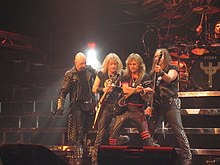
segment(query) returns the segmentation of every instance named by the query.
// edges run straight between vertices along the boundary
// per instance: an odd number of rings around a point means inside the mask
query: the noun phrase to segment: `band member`
[[[220,43],[220,21],[217,21],[215,24],[214,28],[214,32],[211,37],[211,42],[214,43]]]
[[[117,145],[118,139],[123,129],[126,122],[133,122],[137,128],[145,145],[150,146],[158,146],[158,145],[154,143],[149,132],[145,114],[144,113],[144,109],[145,99],[146,93],[151,92],[152,92],[152,89],[148,87],[144,87],[141,85],[145,82],[144,81],[148,80],[148,77],[145,72],[146,70],[143,60],[140,55],[136,54],[137,53],[133,53],[128,56],[128,57],[126,61],[126,68],[124,74],[122,78],[122,88],[125,95],[125,97],[129,95],[131,96],[124,101],[127,105],[126,112],[116,117],[115,122],[112,128],[109,140],[109,144],[112,145]]]
[[[78,147],[79,147],[83,146],[83,142],[85,135],[85,119],[89,114],[91,111],[91,107],[90,105],[92,101],[92,86],[96,75],[96,71],[92,68],[91,67],[86,65],[86,56],[82,53],[80,52],[76,54],[74,62],[75,65],[69,70],[65,73],[63,83],[62,81],[62,86],[60,90],[58,99],[57,104],[57,109],[56,111],[58,115],[62,115],[64,110],[64,105],[65,99],[67,94],[69,94],[70,100],[69,110],[70,116],[69,114],[68,129],[68,142],[70,145],[74,145]],[[77,135],[74,137],[75,133]]]
[[[210,40],[210,44],[209,49],[211,53],[218,54],[220,53],[220,21],[217,21],[215,24],[213,32],[211,35]]]
[[[98,128],[96,137],[94,145],[95,149],[94,148],[92,160],[94,165],[95,160],[96,162],[97,160],[97,150],[100,145],[103,144],[104,137],[106,136],[107,131],[109,128],[111,124],[112,120],[115,116],[114,112],[114,108],[117,101],[118,96],[121,92],[121,87],[118,87],[120,83],[119,79],[122,73],[122,68],[123,66],[121,61],[117,54],[113,53],[109,53],[105,58],[103,62],[101,71],[99,71],[95,79],[94,84],[92,90],[95,93],[99,93],[101,97],[100,101],[104,95],[105,97],[103,101],[102,100],[102,105],[97,105],[101,107],[97,108],[101,108],[101,112],[97,112],[95,113],[100,113],[100,116],[98,121]],[[124,143],[129,141],[129,137],[127,136],[120,136],[120,143]],[[114,81],[116,82],[112,82],[112,80]]]
[[[157,74],[156,81],[155,98],[155,102],[157,109],[154,111],[160,112],[160,115],[163,115],[165,119],[170,125],[179,144],[181,151],[181,164],[184,165],[191,165],[192,155],[190,151],[190,145],[182,124],[180,109],[180,101],[178,97],[178,69],[175,65],[171,65],[171,58],[169,53],[167,49],[160,48],[162,49],[157,49],[155,53],[152,68],[150,73],[156,72]]]

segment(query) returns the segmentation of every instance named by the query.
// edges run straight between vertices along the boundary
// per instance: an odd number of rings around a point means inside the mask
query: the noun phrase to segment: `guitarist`
[[[111,133],[109,140],[109,144],[112,145],[117,145],[119,137],[124,128],[125,123],[130,122],[128,123],[133,122],[137,128],[141,136],[141,138],[146,146],[160,146],[156,144],[155,144],[152,139],[148,129],[148,124],[146,120],[146,117],[144,113],[144,106],[146,94],[149,92],[152,92],[152,89],[148,87],[144,88],[141,84],[142,84],[150,78],[146,75],[146,69],[143,60],[140,55],[136,54],[137,53],[133,53],[128,56],[128,57],[126,61],[126,68],[124,74],[122,78],[122,87],[124,94],[130,95],[127,99],[127,105],[126,112],[116,117],[115,122],[112,128]],[[129,93],[133,93],[131,96]]]
[[[105,58],[103,62],[101,71],[99,71],[95,79],[94,84],[92,90],[95,93],[99,93],[101,98],[96,108],[96,113],[100,113],[98,115],[98,122],[97,120],[98,128],[97,133],[94,145],[95,149],[93,153],[92,159],[93,163],[97,160],[97,148],[101,145],[109,127],[111,124],[112,120],[115,116],[113,110],[119,94],[121,93],[121,88],[119,87],[120,81],[114,82],[111,81],[116,79],[114,77],[118,75],[118,74],[121,75],[123,65],[119,57],[114,53],[109,53]],[[129,141],[129,137],[127,136],[120,136],[121,142],[127,142]],[[104,101],[103,99],[103,95],[105,96]]]
[[[162,115],[165,119],[170,125],[173,130],[174,134],[176,137],[180,147],[182,160],[181,161],[181,165],[190,165],[191,163],[192,155],[190,151],[190,145],[182,124],[180,109],[180,101],[178,97],[178,73],[179,71],[177,67],[171,64],[171,57],[167,49],[166,49],[160,48],[162,49],[157,49],[154,56],[154,61],[153,63],[151,72],[156,72],[158,76],[157,75],[157,80],[155,94],[155,100],[154,104],[156,105],[155,110],[156,112],[157,110],[157,115]],[[159,60],[159,58],[162,53],[162,56],[160,61],[158,65],[154,62]]]

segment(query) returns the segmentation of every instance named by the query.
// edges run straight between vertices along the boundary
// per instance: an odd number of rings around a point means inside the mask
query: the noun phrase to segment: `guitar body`
[[[123,107],[125,107],[127,105],[127,101],[125,100],[127,100],[126,95],[122,94],[123,95],[119,98],[118,102],[118,106]]]
[[[95,108],[96,111],[92,127],[92,129],[95,129],[97,122],[98,121],[100,116],[101,116],[101,112],[103,108],[104,104],[104,101],[105,103],[108,96],[109,98],[109,92],[108,94],[110,87],[110,85],[109,85],[107,90],[106,90],[100,99],[96,107]],[[109,80],[110,82],[108,83],[113,84],[117,84],[119,80],[120,76],[120,74],[117,74]]]
[[[114,110],[114,112],[116,115],[120,115],[124,113],[126,111],[127,107],[127,99],[136,92],[136,89],[133,90],[129,93],[128,94],[124,94],[122,90],[121,94],[122,95],[120,95]]]
[[[126,112],[127,106],[127,104],[125,96],[122,90],[119,97],[119,98],[116,104],[115,105],[114,109],[113,110],[114,114],[117,115],[121,115]]]

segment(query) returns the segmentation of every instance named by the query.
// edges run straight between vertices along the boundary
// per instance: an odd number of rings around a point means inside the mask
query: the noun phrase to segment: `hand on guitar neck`
[[[106,86],[108,87],[103,88],[103,92],[106,93],[111,92],[114,88],[116,85],[115,84],[111,84],[111,85]]]
[[[153,108],[149,106],[144,110],[144,114],[147,116],[152,116],[153,109],[151,109]]]

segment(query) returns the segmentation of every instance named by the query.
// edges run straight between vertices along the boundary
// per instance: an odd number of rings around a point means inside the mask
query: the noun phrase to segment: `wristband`
[[[98,87],[96,91],[98,92],[96,93],[102,93],[103,91],[103,87]]]

